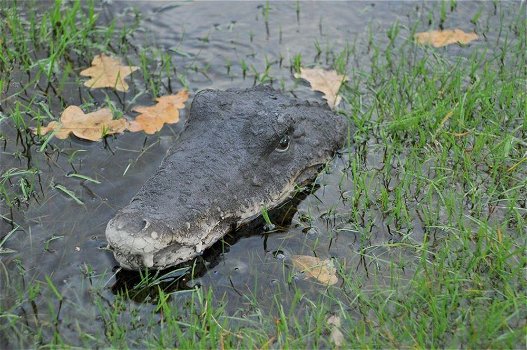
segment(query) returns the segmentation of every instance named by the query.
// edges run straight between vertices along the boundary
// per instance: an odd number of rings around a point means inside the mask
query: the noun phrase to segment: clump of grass
[[[31,199],[35,192],[35,187],[39,170],[35,168],[25,169],[11,168],[4,171],[0,176],[0,195],[4,202],[10,207],[15,206],[19,206],[24,203],[27,203]]]
[[[300,73],[300,72],[302,65],[302,56],[299,52],[299,54],[296,54],[292,59],[291,65],[293,73]]]

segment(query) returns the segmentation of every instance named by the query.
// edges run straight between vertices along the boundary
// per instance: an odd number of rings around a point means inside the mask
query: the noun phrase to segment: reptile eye
[[[290,142],[290,138],[289,135],[286,134],[281,138],[277,147],[276,146],[276,151],[280,152],[284,152],[288,150]]]

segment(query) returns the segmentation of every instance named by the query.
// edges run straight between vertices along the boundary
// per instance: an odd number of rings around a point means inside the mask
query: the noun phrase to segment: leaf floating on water
[[[447,30],[416,33],[414,37],[416,41],[420,44],[431,45],[437,48],[457,43],[462,44],[467,44],[473,41],[478,39],[478,35],[475,32],[467,33],[459,29],[447,29]]]
[[[157,98],[157,104],[153,106],[142,106],[136,107],[132,110],[141,113],[135,119],[129,123],[128,130],[133,131],[131,132],[143,131],[148,134],[153,134],[161,129],[165,123],[171,124],[179,121],[179,110],[183,108],[189,96],[187,90],[180,90],[177,94],[164,96]]]
[[[306,80],[310,83],[312,90],[322,92],[329,106],[333,110],[340,103],[341,97],[338,93],[342,84],[349,79],[346,76],[338,74],[335,70],[325,70],[318,68],[310,69],[301,67],[300,74],[296,73],[294,78],[301,78]]]
[[[130,74],[139,69],[139,67],[121,65],[120,60],[112,58],[103,54],[98,54],[92,61],[92,66],[80,72],[80,76],[87,76],[92,78],[83,84],[91,89],[108,87],[124,92],[128,91],[129,85],[123,80]]]
[[[50,122],[46,127],[40,127],[39,134],[44,135],[51,131],[54,131],[54,136],[60,139],[66,139],[70,133],[82,139],[93,141],[97,141],[106,135],[118,133],[122,133],[127,128],[127,121],[123,119],[114,120],[110,108],[104,108],[91,113],[86,114],[77,106],[69,106],[63,111],[59,122],[55,121]]]
[[[291,258],[294,266],[299,270],[301,270],[307,277],[311,277],[316,279],[320,282],[327,285],[333,285],[338,282],[338,278],[336,274],[336,270],[334,266],[332,261],[328,259],[323,260],[319,258],[310,256],[297,255],[293,255]]]

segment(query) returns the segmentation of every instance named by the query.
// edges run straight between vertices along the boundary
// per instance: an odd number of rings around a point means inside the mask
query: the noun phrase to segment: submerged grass
[[[240,296],[244,308],[231,312],[227,295],[215,295],[213,289],[196,287],[180,292],[162,288],[162,282],[174,276],[143,275],[135,289],[124,290],[109,300],[106,291],[110,273],[96,274],[87,267],[82,271],[93,309],[80,311],[97,314],[98,328],[75,319],[62,319],[61,310],[76,307],[77,301],[65,298],[51,277],[21,282],[22,266],[13,271],[0,262],[1,290],[6,293],[0,298],[0,343],[14,347],[60,346],[114,347],[245,348],[315,348],[336,346],[332,333],[336,326],[327,322],[332,314],[341,318],[342,347],[416,347],[517,348],[525,345],[527,311],[525,289],[527,207],[526,24],[523,3],[515,17],[501,23],[490,50],[485,44],[437,50],[416,46],[411,38],[421,23],[409,28],[396,23],[386,31],[387,41],[375,42],[373,32],[366,41],[369,66],[356,63],[353,57],[359,50],[357,42],[338,51],[323,52],[318,41],[316,59],[323,58],[337,70],[351,77],[341,91],[345,105],[338,111],[352,122],[355,132],[349,143],[342,184],[351,184],[342,190],[346,208],[331,208],[327,215],[345,224],[336,234],[356,234],[361,245],[357,253],[368,274],[355,275],[357,267],[347,260],[335,260],[341,282],[337,287],[321,288],[317,298],[309,297],[285,267],[282,278],[288,282],[288,290],[270,290],[271,304],[261,305],[256,293],[247,292]],[[128,52],[127,29],[116,29],[115,23],[99,26],[93,4],[68,6],[56,1],[48,10],[23,17],[14,3],[1,8],[0,39],[0,103],[17,100],[0,111],[18,131],[22,148],[36,146],[42,152],[54,148],[47,140],[33,140],[26,123],[47,121],[56,101],[49,101],[45,95],[28,99],[24,91],[43,82],[61,90],[71,81],[71,57],[91,57],[100,51]],[[153,96],[171,89],[170,79],[186,81],[184,73],[176,72],[171,57],[155,48],[145,48],[134,56],[142,68],[144,84]],[[29,202],[41,169],[32,167],[1,169],[0,190],[4,203],[14,206]],[[257,82],[275,81],[270,70],[274,63],[266,58],[263,73],[241,58],[238,68]],[[148,287],[157,295],[147,303],[132,303],[136,292]],[[456,2],[440,3],[440,27],[456,7]],[[379,217],[391,236],[382,243],[374,240]],[[9,88],[14,73],[25,72],[29,77],[21,88]],[[480,11],[471,19],[478,31],[489,34]],[[16,230],[11,229],[0,238],[0,257],[11,252],[3,247]],[[47,312],[30,314],[39,297],[47,301]],[[290,61],[291,71],[298,71],[306,58],[299,54]],[[272,14],[268,2],[262,10],[267,24]],[[75,193],[62,185],[54,186],[76,200]],[[61,333],[61,324],[72,331],[67,335]],[[72,174],[88,181],[98,181],[84,175]],[[87,102],[94,103],[93,96],[87,94]]]

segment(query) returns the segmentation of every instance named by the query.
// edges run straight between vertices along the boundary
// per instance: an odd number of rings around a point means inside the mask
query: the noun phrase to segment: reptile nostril
[[[126,231],[130,233],[137,233],[143,230],[150,225],[147,220],[140,217],[129,215],[124,215],[118,218],[118,222],[117,229]]]

